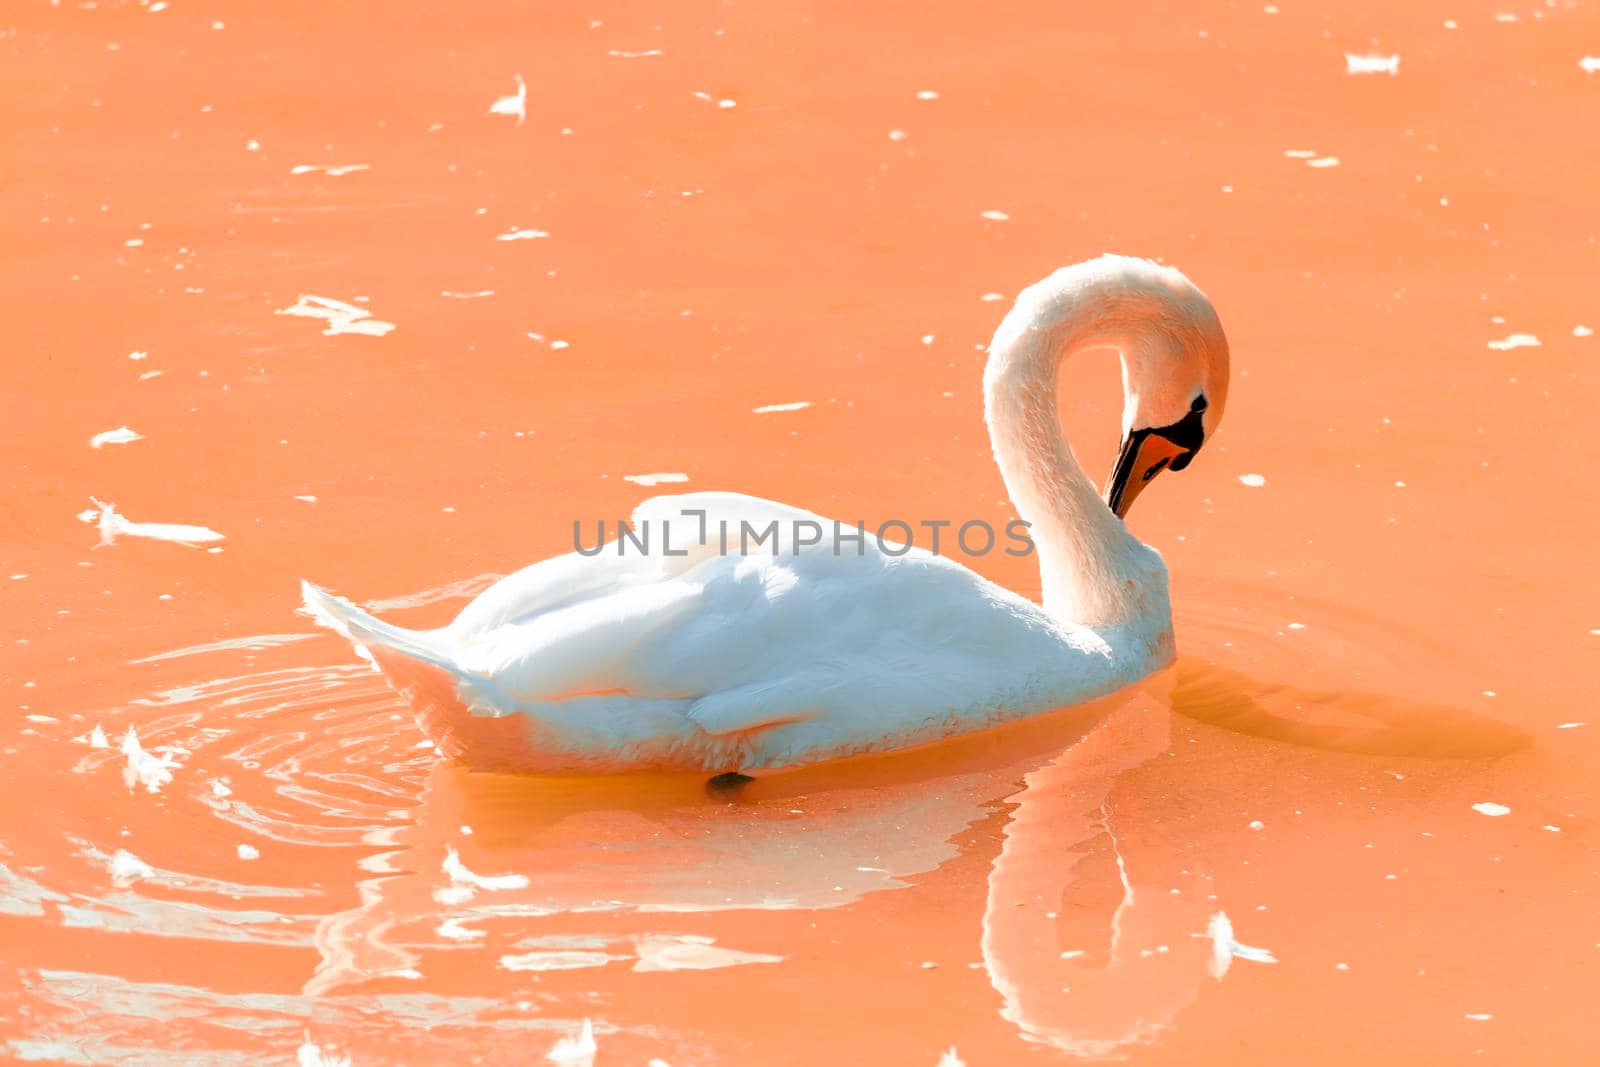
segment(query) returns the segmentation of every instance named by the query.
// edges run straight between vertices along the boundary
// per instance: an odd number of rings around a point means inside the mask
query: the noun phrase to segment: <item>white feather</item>
[[[546,1059],[566,1067],[592,1067],[597,1049],[591,1021],[585,1018],[577,1036],[563,1036],[546,1054]]]

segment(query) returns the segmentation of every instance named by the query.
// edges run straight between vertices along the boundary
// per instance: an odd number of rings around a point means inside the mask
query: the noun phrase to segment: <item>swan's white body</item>
[[[1132,537],[1076,465],[1061,438],[1055,410],[1056,365],[1069,350],[1115,346],[1123,355],[1132,422],[1144,406],[1169,404],[1157,388],[1132,388],[1154,360],[1169,377],[1189,350],[1224,343],[1208,302],[1179,273],[1139,260],[1107,257],[1061,271],[1023,293],[995,338],[985,381],[988,418],[998,461],[1019,512],[1031,522],[1045,593],[1043,608],[946,558],[855,539],[835,542],[833,520],[740,493],[698,493],[652,498],[633,514],[635,529],[656,529],[647,550],[613,542],[597,555],[571,554],[540,562],[497,582],[443,629],[413,632],[389,625],[307,583],[305,605],[322,622],[351,639],[412,702],[442,751],[485,767],[548,772],[672,768],[718,772],[781,767],[913,745],[1097,698],[1164,666],[1174,657],[1165,569],[1158,554]],[[738,553],[740,524],[762,532],[775,522],[779,537]],[[824,530],[821,542],[796,548],[796,529]],[[734,530],[729,554],[721,551],[723,528]],[[659,534],[670,527],[671,555]]]

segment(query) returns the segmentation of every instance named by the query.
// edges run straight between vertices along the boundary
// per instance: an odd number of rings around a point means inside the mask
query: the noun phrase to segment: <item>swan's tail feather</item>
[[[371,615],[347,599],[336,596],[307,581],[302,581],[302,594],[305,611],[319,624],[341,635],[351,642],[357,652],[377,669],[382,669],[373,656],[374,645],[459,673],[453,663],[422,633],[389,624]]]
[[[377,618],[346,599],[332,594],[311,583],[302,581],[302,592],[305,610],[319,624],[345,637],[365,660],[388,678],[392,685],[402,690],[411,680],[396,669],[408,661],[442,670],[456,684],[463,703],[492,712],[498,700],[491,680],[460,666],[433,634],[399,627]]]
[[[347,638],[356,649],[416,711],[419,723],[443,755],[467,757],[475,762],[490,762],[482,756],[515,747],[520,743],[519,725],[506,718],[492,680],[460,667],[430,634],[398,627],[374,617],[351,602],[307,582],[301,582],[305,611],[319,624]]]
[[[317,623],[345,637],[415,711],[418,723],[442,756],[461,759],[480,770],[594,773],[612,768],[619,758],[623,766],[646,764],[681,768],[738,764],[737,739],[702,760],[698,752],[682,748],[688,702],[678,698],[640,699],[621,694],[586,694],[551,700],[519,700],[508,697],[491,678],[460,666],[440,633],[401,628],[376,618],[351,602],[302,581],[304,609]]]

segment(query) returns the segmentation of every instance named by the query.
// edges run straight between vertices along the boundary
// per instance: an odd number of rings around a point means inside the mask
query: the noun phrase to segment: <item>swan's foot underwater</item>
[[[708,779],[706,783],[707,790],[713,794],[725,794],[735,792],[746,784],[755,780],[754,778],[735,771],[731,771],[716,775]]]

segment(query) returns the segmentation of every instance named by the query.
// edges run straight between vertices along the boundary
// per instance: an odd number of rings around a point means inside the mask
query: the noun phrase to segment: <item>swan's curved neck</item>
[[[1124,354],[1124,380],[1131,350],[1155,338],[1140,337],[1137,323],[1124,314],[1107,315],[1106,294],[1100,287],[1048,288],[1048,281],[1024,293],[995,336],[985,374],[986,415],[996,460],[1012,501],[1029,527],[1040,565],[1044,609],[1058,620],[1103,628],[1147,619],[1165,624],[1171,618],[1164,569],[1157,554],[1133,537],[1080,467],[1063,436],[1057,405],[1058,371],[1065,358],[1091,348],[1116,348]]]

